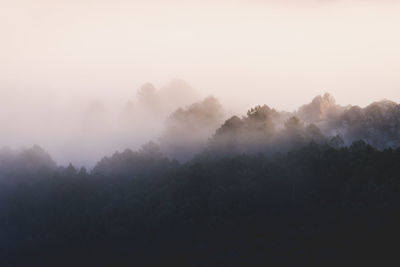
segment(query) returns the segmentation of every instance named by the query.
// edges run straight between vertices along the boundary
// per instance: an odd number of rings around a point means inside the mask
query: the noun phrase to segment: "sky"
[[[291,111],[308,102],[316,95],[326,92],[333,94],[340,105],[355,104],[363,106],[385,98],[398,102],[400,98],[400,15],[400,1],[348,0],[308,0],[192,1],[166,0],[162,1],[88,0],[0,0],[0,120],[3,130],[1,144],[8,142],[4,136],[20,136],[22,140],[29,132],[38,135],[50,127],[59,128],[59,125],[50,125],[44,118],[55,116],[64,124],[75,119],[73,114],[95,99],[111,107],[117,107],[134,97],[138,88],[148,81],[160,87],[174,79],[184,79],[203,95],[214,95],[229,109],[241,112],[257,104],[267,104],[277,109]]]

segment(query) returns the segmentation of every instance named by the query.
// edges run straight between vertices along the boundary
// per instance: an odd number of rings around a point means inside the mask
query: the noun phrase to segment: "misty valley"
[[[216,97],[200,97],[186,82],[178,80],[159,90],[149,83],[139,89],[136,100],[127,103],[117,117],[118,124],[107,123],[104,106],[100,103],[92,103],[85,114],[84,121],[86,136],[75,140],[75,153],[66,158],[74,164],[63,163],[54,159],[44,144],[39,144],[26,148],[3,147],[0,151],[0,266],[295,266],[384,265],[398,261],[398,243],[400,232],[400,104],[385,99],[363,107],[338,105],[331,94],[319,95],[293,112],[278,110],[265,104],[252,107],[244,115],[225,108]],[[93,152],[79,158],[79,146]],[[136,149],[138,140],[144,142]],[[108,154],[99,153],[114,150]]]
[[[400,266],[400,0],[54,0],[0,0],[0,267],[143,267],[147,266],[186,267],[286,266],[290,267],[331,266]]]

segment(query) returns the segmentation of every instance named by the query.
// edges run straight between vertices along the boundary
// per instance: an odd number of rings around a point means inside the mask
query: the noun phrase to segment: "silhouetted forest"
[[[243,116],[229,116],[216,98],[210,97],[177,110],[169,115],[158,143],[150,142],[135,151],[128,149],[103,158],[91,169],[58,165],[47,152],[37,145],[18,151],[6,148],[0,149],[0,266],[138,266],[161,265],[208,266],[251,266],[255,265],[288,266],[334,266],[394,262],[400,235],[400,105],[386,100],[373,103],[365,108],[336,105],[332,95],[318,96],[294,112],[278,111],[266,105],[253,107]],[[158,92],[150,83],[141,88],[139,96],[143,103],[156,101],[166,89]]]
[[[267,155],[261,153],[228,155],[218,155],[207,149],[185,164],[165,157],[155,143],[148,143],[137,151],[126,150],[102,159],[91,172],[71,166],[59,168],[39,146],[19,152],[3,149],[0,153],[1,184],[0,189],[0,266],[109,266],[183,265],[188,266],[249,266],[256,265],[327,266],[371,264],[382,265],[396,259],[400,230],[400,149],[377,150],[363,141],[358,141],[348,146],[336,147],[327,142],[318,144],[312,141],[286,153]]]
[[[0,0],[0,267],[231,267],[242,266],[337,267],[400,266],[400,0],[37,0]]]

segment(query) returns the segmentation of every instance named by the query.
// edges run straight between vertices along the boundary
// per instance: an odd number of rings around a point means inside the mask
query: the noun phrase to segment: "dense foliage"
[[[339,148],[313,143],[285,154],[276,154],[272,156],[258,155],[217,156],[204,153],[184,164],[172,161],[162,155],[153,143],[136,152],[128,150],[103,159],[89,174],[84,168],[77,170],[72,166],[56,169],[36,146],[36,156],[43,159],[34,161],[28,157],[29,169],[7,168],[10,164],[0,164],[8,173],[1,178],[0,197],[0,266],[132,266],[178,264],[199,266],[272,265],[289,265],[296,266],[374,263],[380,265],[396,258],[400,219],[400,150],[387,149],[379,151],[359,140],[348,147]]]

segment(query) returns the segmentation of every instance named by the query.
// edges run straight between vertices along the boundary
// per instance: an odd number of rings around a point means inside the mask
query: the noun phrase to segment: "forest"
[[[269,266],[280,267],[400,266],[400,0],[52,0],[0,0],[0,267],[237,267]]]
[[[140,151],[127,150],[104,159],[90,172],[83,169],[77,170],[73,166],[57,167],[43,150],[36,146],[19,155],[2,167],[0,214],[0,253],[2,266],[142,266],[170,264],[192,266],[290,265],[296,266],[374,263],[379,264],[396,258],[400,218],[398,211],[400,207],[400,149],[377,150],[363,141],[358,141],[347,147],[335,148],[327,144],[321,145],[314,142],[284,154],[278,153],[268,157],[261,153],[210,158],[206,152],[183,164],[162,155],[154,143],[147,144]]]
[[[23,150],[0,149],[0,266],[267,266],[327,266],[396,263],[400,227],[400,190],[399,105],[389,101],[376,102],[365,108],[336,106],[331,95],[318,96],[294,113],[279,112],[265,105],[251,108],[244,117],[232,116],[218,126],[222,112],[217,99],[210,98],[177,110],[167,119],[165,131],[159,142],[149,142],[136,150],[127,149],[102,158],[93,168],[58,165],[39,144]],[[202,144],[200,139],[211,132],[215,132]],[[205,129],[200,134],[196,129]]]

